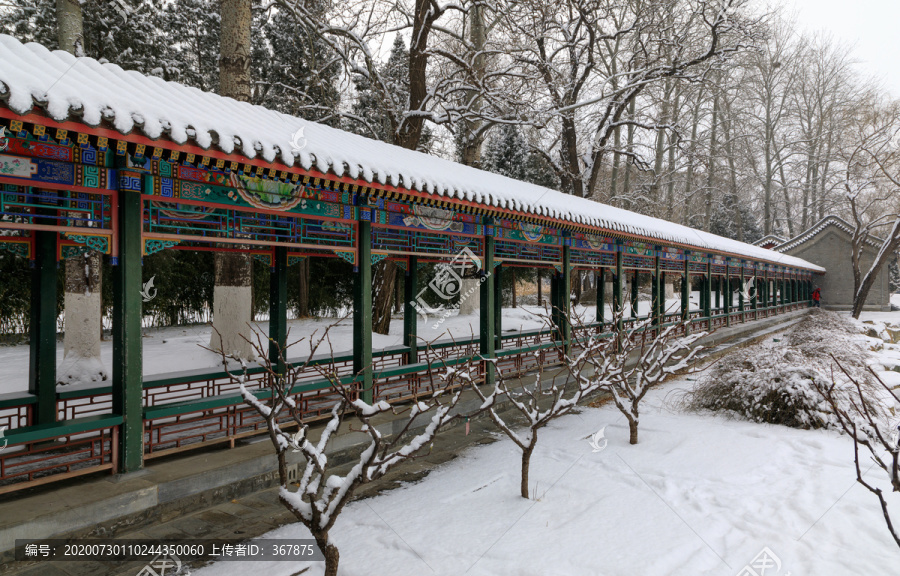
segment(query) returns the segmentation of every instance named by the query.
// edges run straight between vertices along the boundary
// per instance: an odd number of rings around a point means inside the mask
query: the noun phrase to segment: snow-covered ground
[[[222,365],[220,356],[202,348],[209,345],[211,329],[208,325],[196,325],[191,327],[147,328],[143,330],[143,372],[145,376],[195,369],[214,369]],[[441,317],[418,318],[418,336],[426,341],[449,339],[468,339],[479,334],[479,314],[460,316],[454,312],[440,323]],[[29,345],[0,347],[0,394],[27,391]],[[503,309],[502,329],[504,333],[539,329],[545,326],[539,314],[547,313],[536,305]],[[335,355],[350,353],[352,349],[353,333],[352,318],[346,318],[328,332]],[[318,331],[319,335],[337,319],[333,318],[289,320],[290,342]],[[390,335],[373,334],[373,349],[377,350],[402,345],[403,322],[400,316],[391,321]],[[101,341],[101,359],[108,373],[112,374],[112,340]],[[309,338],[288,350],[289,357],[305,357],[309,350]],[[580,306],[575,309],[588,322],[594,322],[596,306]],[[680,301],[676,298],[667,302],[667,310],[680,310]],[[640,301],[639,314],[643,315],[649,313],[649,302]],[[63,363],[63,345],[57,345],[57,366]],[[258,322],[259,328],[265,335],[268,331],[268,322]],[[698,293],[693,293],[691,309],[697,309]],[[324,343],[319,353],[328,353]],[[606,319],[613,315],[607,306]],[[100,384],[88,384],[88,388]]]
[[[780,571],[770,568],[765,575],[898,574],[900,552],[887,531],[877,500],[854,480],[852,442],[832,431],[808,431],[730,420],[717,416],[678,412],[667,403],[667,395],[691,383],[679,380],[649,393],[641,421],[641,443],[630,447],[627,424],[614,407],[589,408],[554,422],[542,435],[531,463],[531,482],[538,501],[518,497],[520,452],[506,437],[491,445],[471,449],[417,483],[375,497],[349,504],[330,533],[340,551],[342,576],[503,575],[736,575],[766,547],[782,562]],[[194,576],[293,575],[307,564],[220,562],[194,572]],[[270,532],[265,538],[310,538],[307,529],[296,523]],[[594,453],[586,438],[605,426],[608,447]],[[323,563],[312,563],[308,576],[322,575]],[[900,495],[887,493],[900,515]],[[870,470],[865,478],[880,481],[881,470]]]

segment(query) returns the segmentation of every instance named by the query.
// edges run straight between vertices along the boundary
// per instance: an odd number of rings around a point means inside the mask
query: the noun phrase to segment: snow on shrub
[[[710,410],[757,422],[783,425],[796,428],[809,429],[838,427],[838,422],[829,405],[816,387],[836,384],[836,397],[849,398],[852,385],[835,363],[835,359],[852,375],[872,391],[873,410],[881,411],[878,394],[866,369],[867,352],[859,342],[861,327],[835,313],[816,310],[782,336],[781,342],[769,341],[752,345],[725,356],[702,377],[694,388],[678,400],[688,410]]]

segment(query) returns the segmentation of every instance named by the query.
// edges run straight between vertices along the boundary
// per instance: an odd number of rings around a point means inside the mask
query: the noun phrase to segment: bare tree
[[[382,400],[370,405],[359,399],[360,390],[352,384],[346,384],[332,369],[316,367],[329,382],[334,401],[330,418],[321,430],[318,440],[314,441],[300,406],[301,392],[295,389],[301,374],[309,370],[317,350],[325,343],[330,347],[328,333],[331,325],[318,338],[315,333],[309,337],[310,351],[304,362],[287,363],[284,350],[302,342],[304,337],[281,349],[257,330],[253,342],[248,339],[263,367],[265,388],[251,389],[248,385],[248,366],[240,358],[220,352],[224,368],[233,382],[238,383],[244,401],[262,417],[277,458],[280,488],[279,500],[309,530],[325,557],[325,576],[337,576],[340,553],[329,534],[345,505],[351,501],[357,487],[382,477],[396,466],[416,457],[430,445],[442,427],[460,416],[453,411],[469,378],[464,368],[448,369],[435,380],[438,367],[428,371],[427,391],[404,407],[395,407]],[[327,449],[330,441],[348,418],[359,423],[358,431],[368,435],[368,443],[349,470],[343,476],[330,461]],[[384,436],[373,420],[387,414],[407,414],[407,420],[389,437]],[[299,454],[303,470],[295,489],[289,474],[289,453]],[[231,370],[229,359],[241,361],[241,370]],[[286,427],[296,427],[296,433],[286,432]],[[266,353],[275,348],[277,357]]]
[[[900,531],[894,526],[883,490],[866,479],[862,467],[860,451],[867,454],[873,465],[878,467],[886,474],[893,493],[900,492],[900,427],[896,427],[896,422],[891,423],[879,406],[871,388],[849,373],[837,359],[832,356],[841,371],[852,384],[849,393],[837,385],[833,374],[830,386],[813,381],[819,393],[823,396],[842,429],[854,441],[854,460],[857,482],[863,486],[878,498],[887,527],[896,544],[900,547]],[[900,399],[894,390],[885,384],[871,368],[867,367],[869,372],[893,401],[900,405]]]
[[[472,388],[482,400],[481,410],[487,410],[492,420],[522,451],[520,493],[523,498],[529,499],[529,473],[531,458],[538,441],[539,431],[552,421],[571,412],[581,400],[597,391],[602,383],[598,381],[589,382],[573,381],[563,370],[555,370],[548,379],[545,363],[538,355],[538,370],[534,377],[534,383],[516,387],[505,379],[499,369],[494,389],[489,391],[483,391],[472,382]],[[500,413],[502,399],[506,399],[519,415],[525,418],[527,429],[524,433],[517,432],[513,423],[506,420]],[[471,377],[467,375],[463,375],[464,380]]]
[[[862,116],[856,136],[856,143],[850,148],[846,157],[843,184],[854,226],[851,242],[851,259],[854,277],[854,296],[852,314],[853,318],[859,318],[869,293],[879,274],[886,264],[894,259],[896,251],[900,248],[900,202],[897,197],[900,190],[900,149],[897,144],[897,137],[900,133],[900,103],[883,104],[873,101],[870,106],[860,112]],[[877,247],[877,253],[866,270],[863,263],[864,252],[873,245]],[[889,230],[886,236],[879,238],[873,234],[879,229]]]
[[[639,322],[634,323],[628,328],[617,328],[616,337],[602,338],[592,336],[580,344],[579,355],[567,359],[566,364],[570,376],[578,382],[579,387],[593,390],[597,388],[609,393],[615,405],[629,422],[630,444],[637,444],[640,419],[640,404],[649,390],[674,373],[686,370],[702,348],[696,341],[708,333],[700,332],[680,337],[688,323],[678,323],[662,328],[654,327],[652,318]],[[620,310],[614,326],[622,326]]]

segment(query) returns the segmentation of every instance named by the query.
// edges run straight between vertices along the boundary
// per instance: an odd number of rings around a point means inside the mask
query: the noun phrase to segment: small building
[[[753,243],[755,245],[765,249],[771,249],[782,244],[787,241],[783,238],[779,237],[780,236],[770,234]]]
[[[853,226],[837,216],[827,216],[805,231],[792,238],[777,245],[764,247],[809,261],[827,268],[827,273],[817,278],[817,286],[821,289],[822,307],[834,310],[852,310],[854,290],[854,279],[851,252]],[[890,295],[888,266],[884,266],[880,272],[868,295],[864,309],[870,311],[890,311]],[[882,242],[879,238],[867,240],[861,261],[862,274],[871,266]],[[768,236],[755,243],[769,242],[776,237]]]

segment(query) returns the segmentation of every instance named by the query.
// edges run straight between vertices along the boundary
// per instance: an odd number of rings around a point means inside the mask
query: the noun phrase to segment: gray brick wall
[[[785,252],[826,268],[827,273],[814,279],[814,284],[819,286],[822,294],[822,306],[830,309],[847,310],[852,307],[853,297],[853,270],[851,260],[851,236],[835,226],[828,226],[810,240],[792,249]],[[881,271],[866,300],[865,310],[890,311],[889,297],[888,270],[886,265]],[[860,265],[864,274],[874,259],[876,252],[874,248],[866,248]]]

